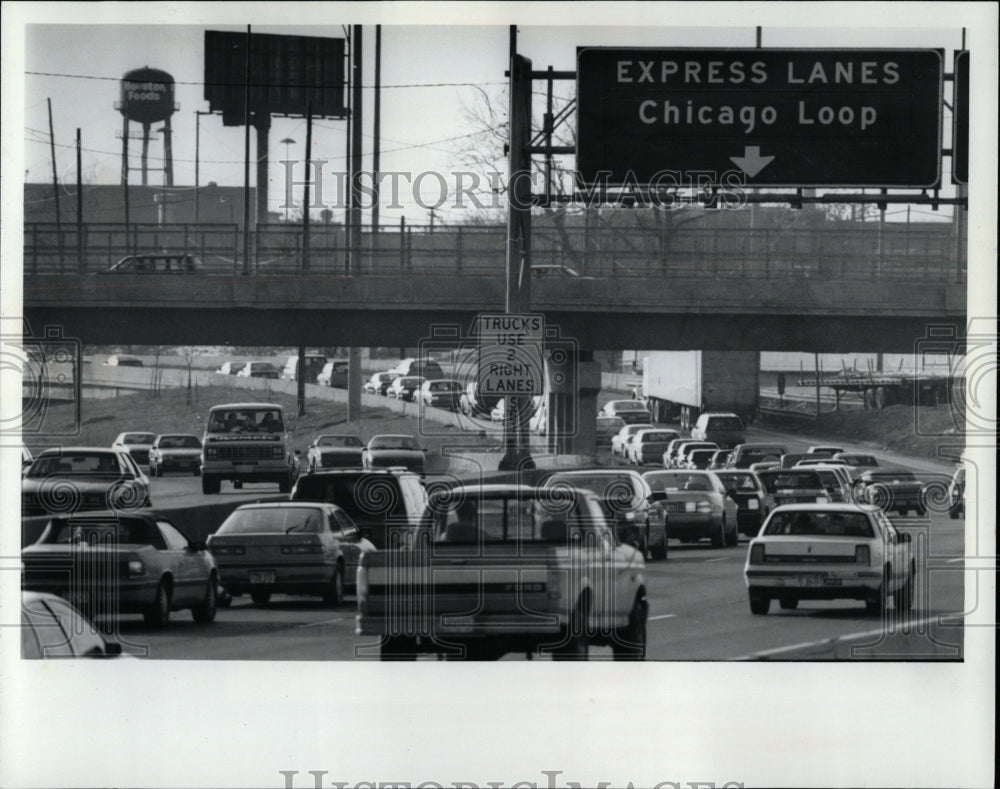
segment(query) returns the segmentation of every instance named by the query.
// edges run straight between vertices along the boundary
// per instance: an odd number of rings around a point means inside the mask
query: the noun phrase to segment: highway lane
[[[959,657],[963,629],[936,624],[938,618],[963,612],[963,551],[964,521],[938,515],[928,519],[899,519],[902,527],[912,533],[920,554],[914,611],[901,620],[890,605],[885,618],[867,615],[862,603],[851,601],[803,601],[795,611],[783,611],[775,604],[767,617],[750,614],[742,572],[748,543],[743,537],[738,548],[713,549],[706,543],[686,545],[672,543],[668,561],[647,563],[650,615],[648,630],[648,660],[717,661],[756,656],[777,659],[859,659],[883,657],[953,659]],[[195,625],[188,612],[174,612],[167,627],[159,632],[146,629],[140,617],[121,617],[117,623],[118,636],[130,652],[146,650],[152,659],[351,660],[376,657],[373,639],[354,635],[354,598],[335,610],[324,606],[319,599],[276,595],[266,607],[254,606],[246,596],[235,599],[231,608],[222,608],[213,625]],[[592,659],[610,659],[610,648],[593,648]],[[830,640],[859,634],[869,634],[837,644]],[[909,636],[900,632],[908,621]],[[524,655],[510,655],[506,659],[524,659]]]

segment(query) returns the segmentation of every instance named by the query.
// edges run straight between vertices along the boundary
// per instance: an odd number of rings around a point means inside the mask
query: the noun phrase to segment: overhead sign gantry
[[[940,183],[943,52],[933,49],[713,49],[579,48],[577,57],[578,138],[576,151],[578,179],[585,184],[654,184],[660,179],[692,183],[720,183],[727,177],[738,177],[750,186],[854,186],[932,188]]]

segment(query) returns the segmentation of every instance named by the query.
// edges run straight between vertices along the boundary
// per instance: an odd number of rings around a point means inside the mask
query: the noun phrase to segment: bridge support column
[[[546,432],[546,442],[548,450],[560,454],[576,454],[592,456],[596,455],[596,432],[597,396],[601,387],[601,368],[598,362],[593,361],[593,351],[578,350],[568,345],[547,348],[545,365],[547,397]]]

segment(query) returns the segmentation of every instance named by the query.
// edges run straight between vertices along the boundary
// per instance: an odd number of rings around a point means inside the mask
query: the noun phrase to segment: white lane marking
[[[355,616],[349,615],[345,616],[340,616],[314,622],[307,623],[295,626],[299,628],[316,627],[347,620],[353,620]]]
[[[737,657],[729,658],[730,661],[741,661],[754,660],[767,656],[803,649],[807,649],[826,644],[832,646],[841,641],[855,640],[860,638],[881,635],[886,631],[884,627],[870,630],[815,640],[751,653]],[[925,624],[939,623],[947,616],[942,614],[899,623],[901,627],[915,628]]]
[[[649,617],[648,617],[647,621],[653,621],[665,619],[674,618],[678,615],[674,614],[665,614]]]
[[[725,561],[729,560],[729,557],[717,557],[719,558],[714,558],[708,559],[703,561],[703,563],[709,563],[716,562]]]

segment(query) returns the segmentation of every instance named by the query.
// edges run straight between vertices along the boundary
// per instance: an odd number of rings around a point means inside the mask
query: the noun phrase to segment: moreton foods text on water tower
[[[164,122],[164,183],[172,186],[171,117],[177,108],[174,99],[175,80],[170,74],[162,70],[145,67],[127,72],[120,82],[120,99],[115,106],[123,116],[123,182],[127,183],[129,122],[142,124],[142,183],[147,185],[147,160],[150,127],[153,123]]]

